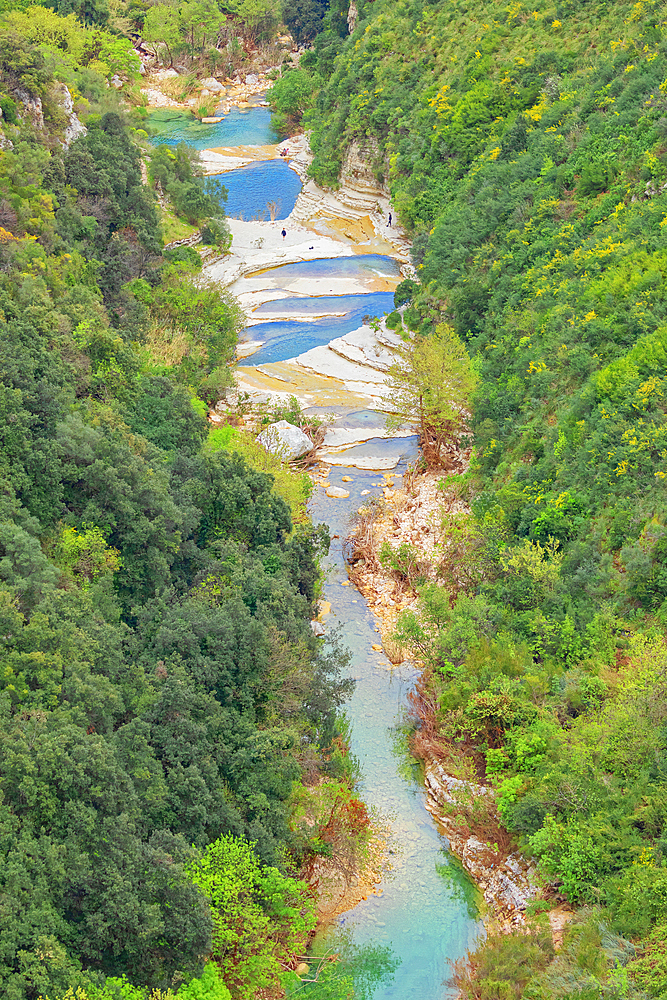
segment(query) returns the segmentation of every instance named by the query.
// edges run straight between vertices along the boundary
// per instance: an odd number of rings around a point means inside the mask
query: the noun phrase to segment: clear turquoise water
[[[395,869],[380,896],[373,895],[339,918],[334,925],[316,939],[313,950],[318,955],[335,944],[340,927],[350,931],[358,946],[372,942],[389,946],[400,963],[393,980],[378,987],[373,1000],[437,1000],[455,993],[445,985],[449,972],[449,961],[462,957],[483,930],[477,917],[475,892],[469,880],[447,850],[446,845],[424,805],[425,796],[419,770],[406,753],[400,724],[416,674],[409,665],[391,669],[383,654],[372,651],[372,644],[378,642],[374,619],[362,596],[352,587],[341,586],[347,579],[341,541],[349,532],[349,514],[362,504],[361,489],[381,492],[370,485],[381,478],[379,473],[332,467],[328,480],[351,491],[349,500],[328,499],[320,488],[310,504],[314,522],[328,522],[332,534],[338,534],[325,561],[325,598],[331,602],[332,612],[326,619],[328,628],[339,626],[344,643],[352,652],[351,673],[357,684],[347,712],[352,724],[352,751],[360,760],[363,774],[362,795],[367,804],[391,815],[399,849],[393,857]],[[377,454],[387,445],[374,440],[363,447]],[[352,476],[352,483],[342,483],[342,475]]]
[[[394,258],[377,254],[362,254],[346,257],[317,259],[288,264],[268,269],[262,273],[271,278],[272,286],[281,287],[296,279],[305,277],[366,278],[380,277],[401,278],[400,264]]]
[[[227,189],[228,195],[225,210],[227,216],[247,220],[267,220],[272,217],[269,203],[273,202],[278,208],[273,218],[280,220],[287,218],[294,206],[302,185],[298,174],[283,160],[272,160],[252,163],[240,168],[209,177],[208,184],[215,190],[222,186]]]
[[[271,109],[256,107],[242,110],[232,109],[219,124],[203,124],[188,112],[157,110],[145,118],[148,131],[156,133],[151,136],[151,141],[156,145],[162,143],[173,146],[183,141],[198,150],[223,146],[252,145],[265,145],[279,142],[279,137],[271,125]]]
[[[446,985],[450,961],[462,957],[482,931],[473,887],[447,849],[447,845],[424,806],[425,794],[418,769],[406,753],[401,726],[409,692],[415,681],[415,671],[408,665],[392,669],[382,654],[371,649],[378,640],[374,619],[363,598],[353,587],[341,585],[348,580],[341,542],[349,532],[351,514],[364,500],[360,491],[381,492],[371,484],[381,481],[381,474],[333,466],[328,479],[335,485],[343,485],[351,492],[348,500],[329,499],[319,488],[310,505],[313,520],[328,522],[333,539],[330,553],[324,561],[324,596],[332,604],[326,627],[340,626],[342,640],[352,652],[351,671],[357,685],[347,710],[352,726],[352,752],[359,758],[362,769],[362,795],[370,807],[375,806],[392,819],[395,847],[393,876],[385,882],[382,896],[371,895],[316,939],[313,951],[320,954],[329,944],[334,948],[342,927],[351,932],[355,944],[377,943],[390,945],[399,963],[394,979],[377,987],[373,1000],[438,1000],[453,993]],[[264,323],[245,332],[249,339],[258,339],[261,330],[268,340],[263,361],[284,359],[318,344],[357,327],[359,311],[380,314],[393,308],[393,295],[383,293],[384,303],[375,295],[342,296],[337,300],[346,306],[346,317],[311,323]],[[187,141],[199,149],[211,146],[269,142],[266,129],[271,126],[265,109],[254,109],[218,126],[173,126],[171,142]],[[289,266],[292,276],[359,275],[359,268],[398,266],[386,258],[354,257]],[[414,453],[414,441],[399,442],[373,441],[357,447],[367,454],[397,448],[409,457]],[[378,426],[378,415],[364,410],[341,415],[341,423],[373,429]],[[342,484],[342,475],[349,475],[353,482]],[[322,302],[310,300],[314,311]],[[261,364],[259,353],[250,360]],[[208,131],[205,139],[197,128]],[[298,299],[301,311],[305,300]]]

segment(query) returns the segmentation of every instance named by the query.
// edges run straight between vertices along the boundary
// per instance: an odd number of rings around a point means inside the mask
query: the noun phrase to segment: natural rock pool
[[[297,173],[282,159],[250,163],[242,167],[225,172],[209,179],[209,184],[215,189],[223,186],[227,192],[225,211],[229,217],[248,220],[258,219],[265,220],[272,218],[278,220],[285,220],[292,211],[301,187],[301,181]]]
[[[351,672],[357,684],[347,711],[352,725],[351,751],[361,760],[363,799],[391,820],[391,872],[378,891],[338,918],[315,939],[316,954],[334,944],[343,927],[358,945],[373,942],[390,946],[399,963],[394,979],[377,987],[375,1000],[436,1000],[452,992],[446,985],[450,961],[462,957],[482,930],[476,907],[477,894],[424,806],[425,794],[419,767],[407,753],[401,727],[415,671],[411,663],[392,668],[383,653],[372,649],[379,641],[375,621],[362,595],[349,584],[342,542],[349,531],[351,514],[367,499],[361,495],[379,495],[385,482],[380,469],[395,468],[394,479],[416,455],[416,438],[407,430],[401,438],[388,438],[379,412],[368,408],[370,378],[382,383],[387,354],[397,339],[387,331],[377,343],[371,327],[359,329],[364,315],[380,315],[393,309],[393,289],[402,277],[398,263],[389,256],[358,255],[341,243],[340,256],[260,269],[229,283],[253,319],[244,337],[264,342],[242,370],[242,384],[294,394],[320,412],[333,411],[334,421],[327,440],[348,448],[330,456],[328,482],[349,492],[349,499],[330,499],[318,485],[310,506],[314,522],[327,522],[334,540],[325,563],[324,597],[332,608],[324,620],[327,631],[339,626],[343,640],[352,653]],[[257,128],[257,145],[265,142],[267,119],[263,108],[246,112],[247,129],[238,143],[247,143],[253,128]],[[234,144],[222,124],[208,126],[210,139],[197,132],[197,149]],[[266,223],[256,239],[273,238],[278,264],[282,245]],[[239,169],[233,183],[241,200],[247,173]],[[303,255],[318,244],[305,233]],[[305,368],[292,361],[298,355],[313,367]]]
[[[233,108],[218,124],[203,124],[191,113],[186,111],[163,109],[152,111],[147,117],[147,123],[154,134],[152,141],[156,144],[178,145],[182,141],[198,150],[209,149],[221,146],[260,145],[272,144],[278,142],[278,137],[271,124],[271,112],[269,108],[255,107],[244,109]]]

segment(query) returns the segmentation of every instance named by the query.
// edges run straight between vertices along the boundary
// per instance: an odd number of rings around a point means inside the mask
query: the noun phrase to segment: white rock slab
[[[381,373],[370,367],[350,361],[324,346],[318,346],[297,356],[296,360],[302,367],[320,374],[335,378],[346,383],[352,381],[366,386],[366,392],[370,383],[373,387],[373,391],[377,392],[377,388],[384,383],[385,379]]]
[[[349,467],[369,471],[385,471],[395,468],[400,460],[400,456],[371,456],[365,455],[347,456],[343,452],[336,454],[326,454],[326,460],[330,465]]]
[[[329,486],[325,491],[327,496],[331,498],[342,499],[347,499],[350,495],[349,491],[346,490],[341,487]]]

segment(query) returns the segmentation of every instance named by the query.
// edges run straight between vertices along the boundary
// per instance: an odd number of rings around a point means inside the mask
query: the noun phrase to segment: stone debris
[[[494,846],[484,843],[475,836],[463,836],[452,814],[452,806],[459,806],[459,813],[465,814],[472,798],[482,796],[493,800],[493,790],[481,785],[455,778],[447,774],[438,762],[428,761],[425,768],[425,779],[428,793],[426,806],[444,828],[452,850],[481,891],[486,905],[485,924],[494,930],[507,931],[525,926],[525,912],[529,903],[540,895],[541,889],[535,868],[517,852],[504,858]]]
[[[292,461],[303,456],[313,448],[313,442],[300,428],[283,419],[270,425],[258,435],[257,440],[267,451],[280,457],[285,461]]]

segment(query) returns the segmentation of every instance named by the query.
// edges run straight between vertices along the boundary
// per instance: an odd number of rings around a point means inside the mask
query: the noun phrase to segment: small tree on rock
[[[389,369],[387,410],[390,415],[388,423],[394,426],[407,422],[418,423],[424,459],[430,467],[441,465],[443,446],[463,424],[471,396],[477,383],[477,376],[473,370],[470,358],[463,343],[449,326],[441,323],[430,337],[417,336],[407,345],[398,349],[399,358]]]

